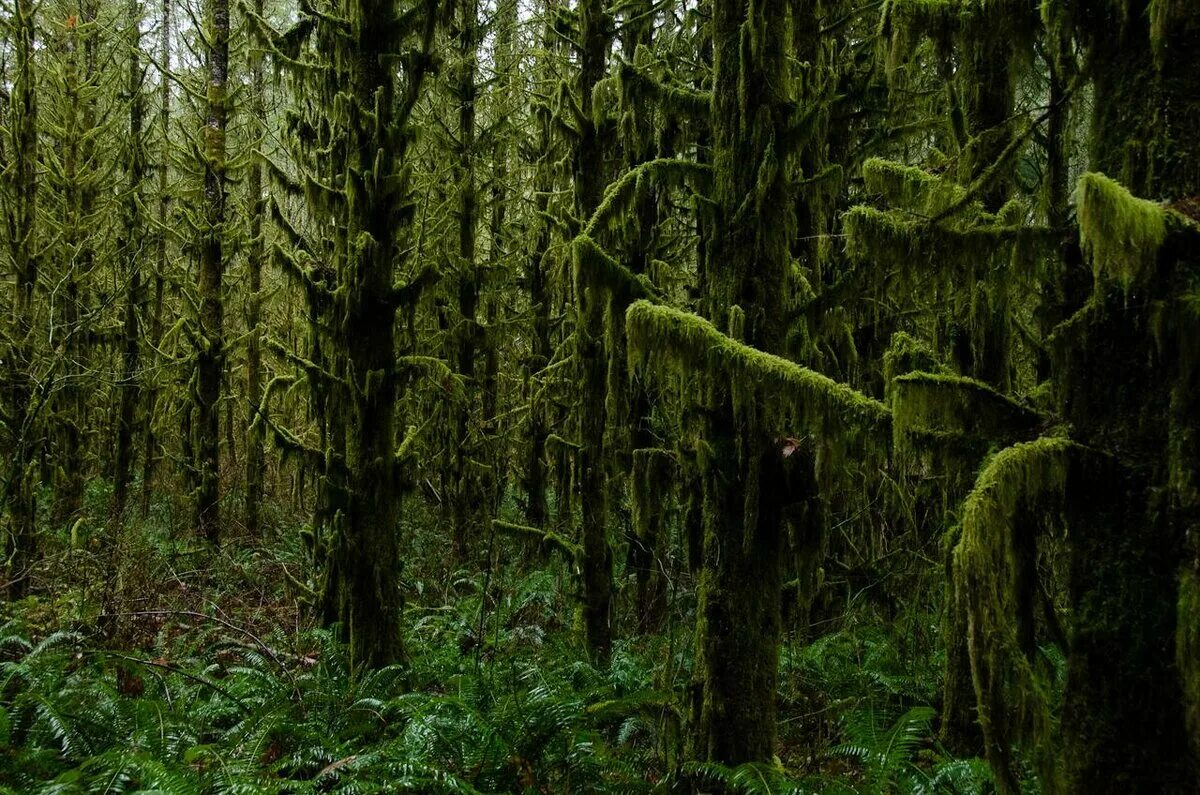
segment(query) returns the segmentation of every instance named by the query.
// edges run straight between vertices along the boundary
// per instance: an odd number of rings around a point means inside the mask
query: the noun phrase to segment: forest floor
[[[480,566],[447,572],[443,545],[414,549],[405,576],[407,664],[373,672],[353,671],[343,645],[315,624],[305,605],[305,555],[298,521],[275,514],[267,537],[252,540],[234,535],[215,553],[193,539],[173,536],[179,515],[170,504],[154,504],[147,518],[118,530],[81,524],[44,536],[46,557],[31,577],[31,596],[3,606],[0,630],[0,793],[196,793],[417,792],[508,793],[671,792],[987,793],[993,788],[983,761],[954,759],[935,741],[933,704],[940,667],[936,606],[886,604],[881,587],[841,587],[842,601],[828,606],[807,639],[794,630],[783,648],[779,692],[780,754],[773,764],[737,767],[686,763],[686,695],[692,656],[691,596],[674,597],[662,631],[635,638],[623,630],[607,671],[590,666],[576,638],[571,576],[556,560],[530,562],[523,549],[501,542],[490,575]],[[97,508],[108,498],[98,485],[88,499]],[[428,543],[442,535],[423,531],[410,536]],[[677,582],[671,594],[694,593]]]

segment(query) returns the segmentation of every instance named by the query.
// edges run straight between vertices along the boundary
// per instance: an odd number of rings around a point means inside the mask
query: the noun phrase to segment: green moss
[[[587,290],[598,289],[620,297],[625,301],[657,295],[654,286],[644,274],[636,274],[604,251],[585,233],[576,238],[572,246],[575,279],[577,295],[582,297]]]
[[[721,377],[740,390],[754,390],[766,411],[776,419],[779,428],[789,421],[797,421],[823,436],[830,426],[846,428],[887,426],[891,414],[885,405],[823,375],[775,355],[765,353],[721,333],[708,321],[694,314],[654,304],[643,300],[630,305],[626,317],[631,364],[640,367],[644,373],[657,377],[676,372],[683,366],[700,369],[714,377]]]
[[[1097,280],[1115,278],[1127,292],[1144,272],[1151,268],[1167,235],[1167,211],[1156,203],[1135,197],[1120,184],[1102,174],[1088,173],[1081,178],[1078,189],[1078,213],[1081,241],[1085,254],[1091,261]]]
[[[948,223],[927,223],[909,220],[899,212],[887,212],[864,206],[857,206],[850,209],[843,218],[847,255],[858,261],[872,261],[902,272],[917,271],[925,262],[947,274],[960,265],[985,263],[1004,246],[1019,246],[1024,251],[1032,253],[1053,246],[1056,237],[1051,230],[1025,225],[1002,225],[990,217],[981,217],[981,223],[952,224]]]
[[[1011,752],[1015,745],[1044,753],[1039,761],[1052,778],[1056,761],[1050,758],[1050,720],[1047,701],[1047,685],[1020,642],[1022,589],[1029,589],[1038,576],[1019,546],[1031,543],[1029,522],[1039,523],[1064,496],[1070,457],[1083,450],[1066,438],[1049,437],[1003,449],[983,468],[963,507],[961,535],[954,552],[955,587],[958,605],[966,610],[972,673],[988,758],[1002,780],[1010,783],[1015,779]]]
[[[863,163],[862,171],[865,185],[868,191],[882,197],[888,206],[911,211],[926,216],[935,216],[960,200],[965,190],[961,186],[917,167],[905,165],[880,158],[871,158]]]
[[[1182,572],[1179,588],[1179,599],[1177,608],[1176,663],[1182,679],[1185,704],[1185,717],[1195,753],[1200,754],[1200,572],[1190,568]]]
[[[582,556],[582,548],[554,532],[494,519],[491,524],[499,531],[511,536],[533,542],[544,552],[556,551],[562,554],[573,566],[577,566]]]
[[[1035,412],[989,386],[974,379],[946,373],[913,372],[893,378],[891,388],[895,446],[900,451],[934,441],[940,444],[957,439],[974,440],[985,445],[989,442],[1009,443],[1034,430],[1041,420]]]
[[[584,234],[588,236],[593,235],[602,224],[611,227],[617,223],[617,215],[633,207],[638,196],[644,193],[651,180],[660,186],[673,187],[686,184],[689,180],[696,182],[706,182],[711,174],[711,166],[679,158],[660,158],[640,164],[628,170],[618,179],[609,185],[600,204],[585,227]]]

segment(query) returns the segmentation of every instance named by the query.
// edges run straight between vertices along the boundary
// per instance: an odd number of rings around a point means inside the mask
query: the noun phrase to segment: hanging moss
[[[880,40],[886,47],[886,63],[890,74],[909,56],[918,42],[924,38],[929,38],[943,48],[947,48],[959,26],[959,0],[888,0],[881,16]]]
[[[582,548],[578,545],[551,531],[512,523],[500,520],[492,520],[493,526],[498,530],[514,537],[534,542],[544,552],[555,551],[561,553],[571,565],[573,569],[577,568],[582,557]]]
[[[1032,434],[1041,422],[1038,414],[980,381],[962,376],[940,373],[913,372],[894,378],[891,383],[894,441],[896,449],[911,451],[930,444],[959,443],[976,446],[991,442],[1008,443]]]
[[[736,387],[756,389],[766,410],[780,420],[800,421],[815,432],[834,426],[850,428],[887,426],[891,414],[885,405],[825,376],[777,356],[760,351],[721,333],[709,322],[694,314],[643,301],[634,302],[628,309],[627,320],[631,364],[652,375],[678,371],[681,365],[705,370],[713,377],[721,377]]]
[[[865,185],[870,193],[881,196],[888,206],[915,212],[928,217],[936,216],[952,205],[960,201],[965,191],[961,186],[949,180],[930,173],[921,168],[910,166],[879,158],[871,158],[863,163],[862,171]]]
[[[584,234],[590,236],[603,224],[610,228],[618,224],[617,215],[628,210],[633,206],[637,196],[646,190],[648,182],[652,180],[660,186],[672,187],[685,184],[689,181],[706,183],[711,175],[711,166],[679,158],[660,158],[639,164],[625,172],[622,176],[607,187],[602,200],[585,227]]]
[[[1078,216],[1082,246],[1086,255],[1090,258],[1097,280],[1113,278],[1128,292],[1144,271],[1152,267],[1167,234],[1167,211],[1156,203],[1135,197],[1120,184],[1102,174],[1088,173],[1081,178],[1078,189]]]
[[[572,247],[577,295],[582,295],[584,290],[599,289],[622,296],[625,301],[654,296],[658,293],[646,275],[634,273],[603,250],[586,234],[576,238]]]
[[[899,212],[887,212],[864,206],[856,206],[847,212],[843,219],[847,254],[855,260],[876,262],[903,273],[914,271],[924,262],[945,271],[965,263],[985,263],[1003,246],[1016,245],[1028,252],[1040,251],[1053,245],[1058,238],[1052,230],[1023,224],[1005,225],[996,222],[995,217],[981,217],[981,223],[956,228],[945,223],[926,223],[908,220]]]
[[[1029,596],[1021,591],[1036,583],[1036,571],[1028,571],[1029,557],[1019,546],[1032,543],[1027,525],[1031,517],[1044,515],[1063,498],[1070,456],[1080,454],[1082,449],[1067,439],[1050,437],[1006,448],[985,465],[963,507],[961,535],[954,553],[955,590],[968,615],[968,645],[986,751],[1003,791],[1016,791],[1013,752],[1014,744],[1040,753],[1044,787],[1053,792],[1057,761],[1052,756],[1046,682],[1034,665],[1021,639],[1022,604]]]

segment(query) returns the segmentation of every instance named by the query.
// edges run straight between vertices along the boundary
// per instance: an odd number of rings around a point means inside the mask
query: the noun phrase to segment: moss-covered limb
[[[1115,279],[1127,292],[1146,271],[1152,269],[1167,236],[1170,212],[1157,203],[1134,197],[1126,188],[1103,174],[1087,173],[1080,179],[1077,197],[1077,211],[1081,242],[1085,254],[1091,261],[1097,280]]]
[[[618,74],[622,92],[625,96],[651,99],[655,100],[673,114],[703,121],[711,109],[712,96],[710,92],[699,91],[693,88],[659,80],[647,73],[645,69],[628,61],[622,60]],[[644,59],[635,57],[635,61],[639,62]]]
[[[697,315],[644,301],[637,301],[626,312],[632,364],[643,365],[644,371],[652,375],[661,374],[661,369],[650,365],[657,361],[698,367],[733,384],[755,385],[772,404],[798,410],[801,415],[822,423],[835,422],[852,425],[860,423],[879,425],[888,423],[891,414],[885,405],[827,377],[775,355],[762,352],[721,333],[709,322]]]
[[[959,202],[965,191],[962,186],[944,177],[933,174],[921,168],[879,158],[871,158],[863,162],[862,173],[866,189],[871,193],[881,196],[889,207],[910,211],[924,217],[931,217],[939,214],[949,207]]]
[[[572,566],[578,566],[583,554],[581,546],[572,542],[555,532],[499,520],[492,520],[492,524],[497,530],[515,537],[534,542],[545,552],[555,551],[561,553]]]
[[[960,7],[957,0],[888,0],[884,7],[880,23],[880,42],[886,49],[885,61],[889,74],[905,61],[919,42],[924,39],[930,39],[943,49],[948,49],[960,28]]]
[[[441,277],[441,273],[437,266],[431,263],[426,263],[419,271],[406,282],[398,283],[392,287],[388,300],[394,306],[398,308],[415,304],[427,290],[437,283]]]
[[[884,353],[882,367],[885,386],[885,392],[890,402],[894,381],[898,376],[915,372],[931,373],[937,375],[949,374],[949,369],[940,361],[930,345],[905,332],[896,332],[891,337],[888,348]]]
[[[966,262],[985,262],[1003,246],[1017,246],[1030,251],[1051,250],[1062,236],[1053,229],[1021,224],[1009,225],[986,220],[960,227],[946,223],[929,223],[908,219],[898,212],[887,212],[864,206],[856,206],[847,212],[843,218],[847,254],[855,260],[877,262],[903,273],[928,265],[948,271]]]
[[[701,184],[711,178],[711,166],[680,158],[657,158],[632,167],[606,188],[603,199],[585,226],[583,235],[589,237],[594,236],[602,225],[611,225],[618,214],[630,210],[639,192],[646,190],[646,181],[654,181],[658,186],[672,187],[692,182]]]
[[[266,342],[269,349],[282,359],[295,365],[302,369],[308,378],[321,381],[323,385],[331,387],[337,386],[344,387],[348,386],[347,380],[330,372],[321,365],[293,352],[289,347],[278,340],[273,338],[268,338]]]
[[[586,234],[575,238],[572,247],[575,279],[577,294],[583,295],[583,291],[597,288],[621,297],[623,303],[636,299],[657,297],[657,291],[646,275],[634,273],[602,249]]]
[[[1044,421],[1037,413],[980,381],[966,377],[943,373],[914,372],[894,377],[891,382],[893,425],[896,448],[902,450],[933,440],[943,443],[957,439],[977,440],[984,445],[988,443],[1009,443],[1034,434]]]
[[[1018,792],[1012,753],[1013,747],[1022,747],[1039,756],[1046,782],[1058,780],[1051,742],[1046,684],[1032,661],[1026,638],[1032,629],[1027,608],[1037,575],[1028,550],[1035,549],[1036,524],[1042,516],[1055,513],[1051,507],[1062,503],[1071,457],[1088,453],[1066,438],[1044,438],[1003,449],[984,467],[963,506],[961,535],[953,553],[956,604],[968,614],[968,645],[980,719],[987,755],[1003,792]]]

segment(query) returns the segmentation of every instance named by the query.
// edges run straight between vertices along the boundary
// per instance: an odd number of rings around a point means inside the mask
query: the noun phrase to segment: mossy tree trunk
[[[197,485],[195,500],[196,526],[206,540],[215,546],[220,536],[220,400],[225,361],[223,280],[225,267],[224,243],[227,199],[226,129],[228,121],[228,82],[230,21],[228,0],[208,0],[206,7],[206,80],[207,86],[203,157],[203,210],[201,220],[200,260],[197,278],[198,324],[195,381],[195,415],[192,429]]]
[[[608,363],[605,345],[607,297],[601,288],[576,282],[576,350],[579,397],[576,407],[580,448],[577,458],[578,496],[582,520],[583,618],[586,643],[593,660],[607,665],[612,645],[612,550],[608,535],[608,523],[605,444],[606,426],[605,410]],[[581,109],[578,138],[573,152],[576,214],[584,223],[599,206],[605,183],[605,149],[593,108],[593,90],[604,76],[611,39],[611,20],[601,0],[581,0],[579,7],[580,68],[575,89]]]
[[[455,559],[460,563],[467,561],[472,534],[479,531],[482,525],[483,496],[476,464],[480,391],[475,379],[481,326],[478,319],[483,269],[477,260],[476,243],[479,211],[476,178],[477,57],[480,40],[477,0],[455,0],[453,36],[457,45],[454,83],[451,94],[457,104],[458,126],[455,147],[457,154],[454,173],[457,192],[457,250],[453,270],[457,276],[456,315],[448,324],[449,362],[466,386],[465,397],[453,410],[451,433],[450,471],[448,475],[451,534]]]
[[[154,235],[155,252],[154,287],[148,330],[150,356],[157,362],[159,344],[163,331],[163,310],[165,281],[168,265],[168,238],[167,223],[171,206],[169,183],[171,155],[171,137],[170,133],[171,103],[172,0],[162,0],[160,26],[160,76],[158,106],[158,120],[160,143],[156,166],[157,212],[157,229]],[[153,477],[157,462],[156,407],[159,392],[151,375],[144,391],[144,409],[142,443],[142,474],[140,515],[144,518],[148,515]]]
[[[35,560],[36,540],[37,487],[32,470],[39,456],[38,403],[32,372],[35,349],[35,293],[39,276],[38,197],[38,110],[34,59],[36,6],[33,0],[17,0],[9,24],[13,50],[13,80],[7,116],[9,166],[4,172],[6,242],[15,277],[13,284],[13,329],[4,354],[4,422],[10,436],[5,440],[11,457],[4,469],[3,504],[8,514],[3,550],[7,562],[8,598],[20,598],[28,587],[29,568]]]
[[[1067,791],[1073,792],[1140,791],[1152,780],[1155,791],[1184,792],[1194,788],[1200,768],[1184,727],[1185,683],[1175,665],[1175,638],[1188,636],[1200,617],[1181,609],[1179,564],[1198,527],[1195,485],[1197,424],[1195,377],[1194,323],[1170,309],[1187,289],[1199,266],[1194,246],[1168,243],[1159,250],[1137,252],[1151,261],[1150,274],[1125,290],[1110,277],[1100,277],[1091,303],[1079,314],[1079,333],[1066,336],[1059,360],[1064,413],[1078,438],[1113,455],[1131,474],[1119,509],[1110,520],[1072,533],[1071,595],[1074,604],[1062,729]],[[1078,30],[1086,44],[1095,83],[1090,148],[1091,167],[1119,181],[1135,195],[1170,202],[1200,195],[1200,103],[1200,11],[1193,4],[1127,2],[1118,20],[1091,7],[1077,9]],[[1093,257],[1116,257],[1113,249],[1093,251]],[[1129,211],[1122,204],[1102,211],[1118,214]],[[1120,224],[1123,218],[1106,216],[1101,223]],[[1151,307],[1167,312],[1166,327]]]
[[[703,477],[703,550],[698,592],[692,750],[695,757],[729,764],[770,760],[775,752],[777,675],[781,625],[783,470],[776,435],[753,404],[752,385],[731,385],[715,379],[707,386],[705,434],[710,460]],[[721,330],[763,352],[781,351],[784,331],[784,299],[792,223],[785,153],[781,148],[790,97],[788,50],[789,6],[782,0],[769,0],[749,6],[735,0],[714,0],[712,23],[714,82],[711,117],[715,215],[710,232],[703,313]]]
[[[142,64],[140,56],[142,15],[137,0],[130,0],[126,12],[127,33],[129,40],[129,59],[126,88],[129,111],[125,163],[127,195],[123,206],[122,233],[117,245],[123,263],[126,286],[122,316],[122,360],[114,473],[113,514],[120,518],[126,505],[133,461],[137,410],[142,401],[139,369],[142,336],[141,315],[145,298],[145,281],[143,277],[143,245],[144,221],[142,214],[146,162],[144,121],[145,111]]]
[[[250,219],[247,258],[248,280],[246,306],[246,398],[252,420],[246,435],[246,448],[244,521],[247,533],[253,538],[258,537],[261,527],[261,509],[264,491],[265,462],[262,424],[252,421],[262,401],[263,383],[262,340],[265,332],[262,323],[263,290],[262,274],[266,251],[266,198],[264,194],[264,166],[256,160],[250,164],[247,179],[248,200]],[[256,126],[255,131],[259,147],[265,145],[267,126],[266,91],[262,54],[251,52],[251,116]],[[261,17],[264,12],[264,0],[254,0],[254,13]]]

